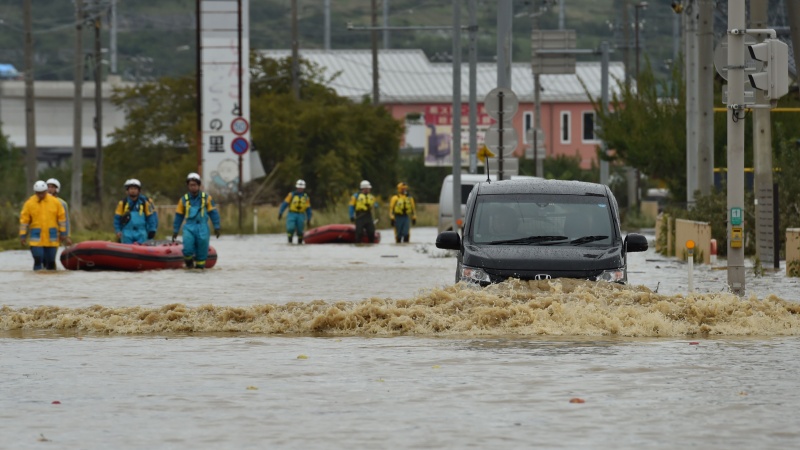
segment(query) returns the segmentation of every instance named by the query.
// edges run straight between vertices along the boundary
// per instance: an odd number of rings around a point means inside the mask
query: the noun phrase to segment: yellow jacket
[[[62,239],[67,238],[66,213],[61,201],[48,193],[41,201],[35,194],[25,202],[21,213],[19,233],[20,238],[27,238],[31,246],[50,247],[59,247],[59,234]]]
[[[397,194],[392,197],[390,201],[389,214],[391,219],[394,219],[398,215],[402,216],[406,215],[411,217],[412,219],[416,219],[415,203],[414,198],[406,194]]]

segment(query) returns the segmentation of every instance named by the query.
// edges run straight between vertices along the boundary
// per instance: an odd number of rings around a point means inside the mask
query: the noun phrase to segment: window
[[[582,138],[583,142],[596,142],[595,133],[595,114],[592,110],[588,112],[583,112],[583,118],[582,129],[583,127]]]
[[[571,134],[570,130],[571,120],[571,111],[561,111],[561,144],[569,144],[571,141]]]
[[[529,141],[528,131],[533,129],[533,112],[529,111],[524,112],[523,121],[523,143],[528,145]]]

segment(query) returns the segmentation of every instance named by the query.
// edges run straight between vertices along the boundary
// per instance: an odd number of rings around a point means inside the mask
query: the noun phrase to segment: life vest
[[[205,216],[205,214],[207,207],[207,196],[205,192],[200,192],[201,203],[199,213],[201,218]],[[190,217],[188,216],[190,209],[191,205],[190,198],[190,194],[186,193],[184,197],[184,206],[185,208],[184,212],[186,215],[187,219],[195,217],[195,216]]]
[[[138,212],[141,216],[145,214],[145,205],[147,201],[147,197],[143,197],[139,196],[134,204],[137,205],[138,203]],[[122,211],[123,215],[130,212],[130,203],[127,196],[121,201],[123,205]]]
[[[396,215],[409,215],[412,211],[411,198],[406,195],[398,195],[396,201],[394,205],[393,213]]]
[[[355,212],[367,212],[371,211],[375,202],[374,196],[372,194],[356,193]]]
[[[292,212],[301,213],[305,212],[308,208],[309,196],[305,192],[301,193],[297,193],[293,192],[291,200],[289,206],[289,211]]]

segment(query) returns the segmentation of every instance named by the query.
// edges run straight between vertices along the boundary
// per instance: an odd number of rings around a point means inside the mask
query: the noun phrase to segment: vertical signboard
[[[249,0],[200,0],[201,38],[201,86],[202,108],[202,174],[205,189],[216,194],[234,194],[238,192],[241,172],[243,183],[251,180],[250,157],[242,158],[242,171],[239,170],[239,155],[232,150],[233,139],[240,137],[250,142],[249,128],[241,136],[232,129],[232,125],[237,118],[242,117],[246,123],[250,123],[249,82]]]

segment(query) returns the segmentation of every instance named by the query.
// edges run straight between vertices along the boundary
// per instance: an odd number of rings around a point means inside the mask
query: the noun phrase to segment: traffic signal
[[[761,43],[749,45],[747,47],[751,58],[765,63],[763,71],[748,75],[750,83],[754,88],[765,91],[766,97],[771,100],[776,100],[784,95],[788,93],[789,76],[788,73],[788,46],[779,40],[775,39],[767,39]]]

